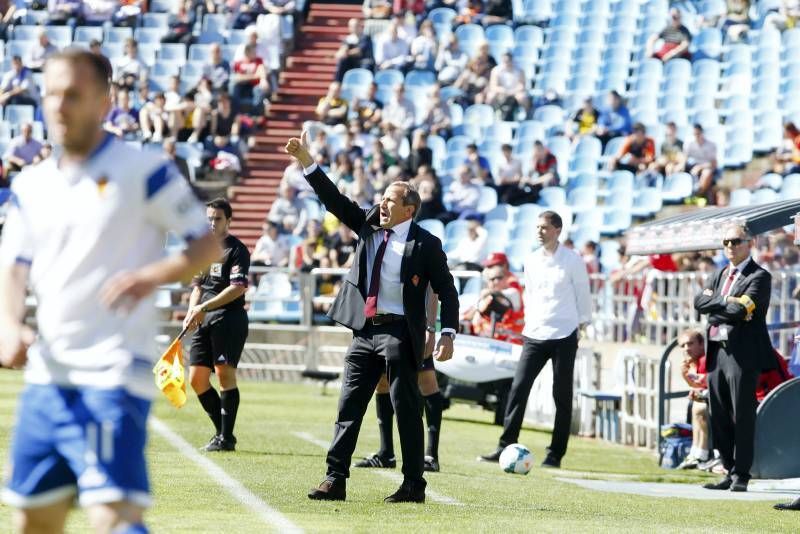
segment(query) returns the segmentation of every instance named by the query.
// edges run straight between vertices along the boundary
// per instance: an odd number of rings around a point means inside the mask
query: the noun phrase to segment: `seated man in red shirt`
[[[234,82],[232,93],[233,100],[240,109],[256,116],[266,113],[268,105],[266,98],[271,90],[268,79],[268,72],[262,58],[257,56],[255,44],[247,44],[245,48],[245,57],[234,63],[232,78]]]
[[[463,313],[462,318],[469,321],[473,335],[487,337],[519,344],[522,342],[521,334],[524,324],[523,289],[516,276],[511,273],[506,255],[502,253],[491,253],[484,262],[483,278],[488,285],[481,292],[475,305],[469,308]]]
[[[679,345],[683,349],[684,357],[681,367],[682,376],[691,389],[689,395],[692,405],[691,409],[692,419],[693,442],[690,453],[678,467],[680,469],[696,469],[700,463],[709,460],[708,440],[709,432],[709,425],[707,395],[707,376],[704,337],[698,330],[685,330],[679,338]]]
[[[646,128],[643,123],[638,122],[633,125],[633,133],[626,138],[618,154],[611,158],[609,162],[610,170],[627,170],[635,174],[646,171],[653,162],[655,158],[655,145],[654,140],[646,135]]]

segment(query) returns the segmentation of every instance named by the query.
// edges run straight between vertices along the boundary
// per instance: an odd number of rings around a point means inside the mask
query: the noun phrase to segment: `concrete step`
[[[270,113],[275,114],[276,112],[305,113],[309,114],[309,116],[313,116],[316,106],[312,104],[300,105],[302,104],[290,104],[276,103],[270,106]]]
[[[235,195],[237,200],[243,203],[258,204],[263,211],[268,206],[270,206],[277,196],[276,194],[252,194],[248,189]]]
[[[252,202],[244,202],[234,201],[231,205],[234,211],[239,215],[245,212],[251,213],[252,212],[258,212],[259,214],[265,211],[265,204],[260,202],[250,203]]]
[[[242,184],[231,186],[228,191],[233,195],[241,195],[268,196],[276,194],[277,190],[275,187],[266,185],[256,185],[251,177],[251,179],[245,179],[248,181],[248,185]]]

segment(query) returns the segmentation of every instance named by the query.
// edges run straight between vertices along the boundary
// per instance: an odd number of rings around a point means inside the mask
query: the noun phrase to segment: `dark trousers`
[[[548,360],[552,358],[553,372],[553,395],[556,411],[553,431],[548,454],[560,460],[566,452],[572,416],[573,379],[574,363],[578,345],[577,330],[565,338],[553,340],[535,340],[525,337],[521,356],[510,390],[504,421],[504,430],[499,441],[499,446],[504,447],[517,442],[521,428],[531,388],[536,378]]]
[[[348,478],[352,455],[355,449],[362,420],[382,373],[386,372],[390,385],[390,397],[397,417],[403,462],[402,469],[406,481],[417,483],[423,482],[424,446],[422,411],[418,395],[417,376],[418,365],[415,358],[408,330],[404,320],[379,326],[367,325],[363,331],[354,332],[354,337],[345,358],[344,374],[332,444],[327,455],[327,478],[332,480]]]
[[[724,465],[731,477],[746,481],[750,480],[750,471],[754,454],[754,439],[757,403],[755,394],[759,373],[755,370],[743,370],[733,357],[720,347],[717,354],[716,368],[709,374],[709,404],[711,433],[715,449],[719,450]]]

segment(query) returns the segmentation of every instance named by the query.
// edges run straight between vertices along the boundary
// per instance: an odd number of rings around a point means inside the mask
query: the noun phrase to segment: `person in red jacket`
[[[522,293],[522,287],[518,279],[510,271],[507,256],[502,253],[491,253],[484,262],[483,276],[487,285],[481,292],[476,304],[465,311],[463,317],[471,323],[472,333],[477,336],[488,337],[504,341],[521,344],[521,334],[524,323],[524,309]]]

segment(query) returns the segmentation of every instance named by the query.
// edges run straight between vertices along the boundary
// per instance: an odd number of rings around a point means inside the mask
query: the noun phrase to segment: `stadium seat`
[[[44,27],[46,33],[50,41],[59,48],[63,48],[68,46],[73,42],[72,28],[69,26],[57,26],[49,25]]]
[[[739,207],[750,206],[752,198],[752,193],[749,189],[743,188],[739,188],[731,191],[729,205],[731,207]]]
[[[445,239],[448,241],[456,241],[466,236],[469,224],[467,220],[458,219],[448,223],[445,227]]]
[[[494,220],[502,220],[510,223],[515,220],[516,208],[507,204],[499,204],[487,212],[485,216],[485,221],[487,222]]]
[[[523,269],[524,260],[534,249],[534,241],[529,238],[519,239],[510,241],[506,246],[504,251],[509,261],[509,267],[512,272],[521,272]]]
[[[661,192],[662,202],[667,203],[681,203],[692,194],[693,188],[693,178],[689,173],[682,172],[670,175],[666,177],[663,188]]]
[[[375,74],[374,81],[378,86],[383,86],[392,87],[404,83],[404,77],[401,71],[394,69],[388,69],[379,71]]]
[[[158,55],[158,61],[167,61],[181,65],[185,64],[187,52],[186,49],[186,45],[181,43],[166,43],[161,45]]]
[[[660,211],[663,206],[660,188],[652,187],[647,187],[637,191],[631,210],[631,214],[636,217],[649,217],[654,215]]]
[[[722,35],[719,29],[711,27],[712,28],[704,28],[692,39],[690,51],[694,60],[709,59],[719,59],[722,49]]]
[[[135,29],[134,37],[139,44],[148,43],[160,43],[162,38],[167,34],[168,28],[158,27],[141,27]]]
[[[595,188],[587,187],[577,187],[570,191],[567,197],[567,203],[571,208],[577,214],[594,209],[597,205],[597,191]]]
[[[631,211],[620,209],[613,209],[605,212],[602,225],[600,229],[601,234],[606,235],[619,235],[630,227],[632,223]]]
[[[528,222],[535,222],[538,218],[544,208],[536,204],[523,204],[517,208],[515,215],[515,224],[518,225]]]
[[[497,206],[498,201],[496,189],[486,186],[481,186],[481,193],[477,208],[477,211],[481,213],[486,213]]]
[[[34,107],[27,105],[8,105],[4,107],[5,119],[10,125],[14,126],[22,124],[26,122],[33,122],[34,118]]]
[[[445,229],[444,225],[440,220],[436,219],[426,219],[419,222],[418,224],[423,228],[444,242],[445,234]]]
[[[756,191],[752,193],[751,200],[751,205],[758,205],[778,201],[778,193],[771,189],[767,188],[756,190]]]
[[[544,207],[553,208],[563,206],[566,204],[566,193],[564,189],[560,187],[546,187],[540,192],[539,205]]]
[[[169,15],[165,13],[149,12],[141,14],[141,26],[145,28],[168,28],[169,24]]]
[[[478,48],[485,39],[483,27],[476,24],[468,23],[457,27],[455,33],[462,51],[472,58],[477,52]]]
[[[133,38],[133,29],[126,27],[106,27],[103,42],[104,45],[110,43],[123,43],[128,39]]]

